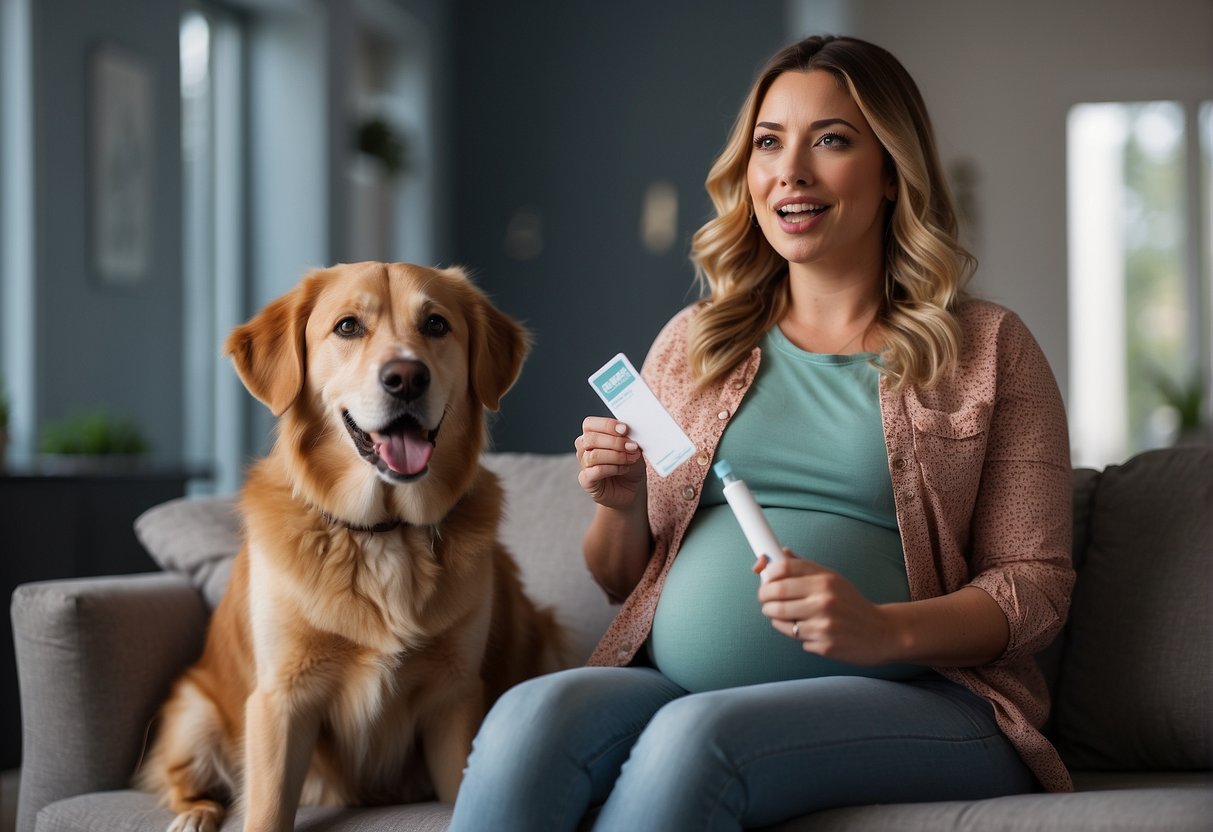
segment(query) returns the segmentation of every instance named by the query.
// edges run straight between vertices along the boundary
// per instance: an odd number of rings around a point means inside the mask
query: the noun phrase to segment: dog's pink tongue
[[[391,470],[401,475],[414,475],[423,471],[427,466],[434,449],[434,445],[418,433],[407,431],[407,432],[388,434],[373,434],[374,450]]]

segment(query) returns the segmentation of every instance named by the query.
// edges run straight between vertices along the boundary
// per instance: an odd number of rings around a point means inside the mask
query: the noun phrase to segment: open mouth
[[[366,431],[359,427],[347,410],[343,412],[343,420],[359,454],[376,467],[381,474],[393,480],[407,481],[422,477],[427,471],[441,424],[432,429],[426,429],[411,414],[403,414],[378,431]]]
[[[795,224],[807,221],[818,216],[828,210],[829,206],[820,204],[802,203],[791,203],[777,207],[776,212],[784,222]]]

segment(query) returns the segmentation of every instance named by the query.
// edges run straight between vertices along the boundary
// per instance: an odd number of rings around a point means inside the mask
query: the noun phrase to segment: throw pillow
[[[1209,589],[1213,584],[1213,449],[1180,448],[1145,452],[1119,466],[1110,466],[1099,477],[1091,507],[1086,555],[1076,583],[1053,723],[1057,747],[1069,767],[1080,769],[1157,770],[1209,769],[1213,761],[1213,725],[1209,705],[1213,698],[1213,618]]]
[[[214,607],[222,596],[230,571],[232,558],[238,552],[242,542],[240,521],[235,509],[235,497],[185,497],[162,503],[144,512],[134,522],[135,535],[161,569],[185,573],[202,593],[209,606]]]

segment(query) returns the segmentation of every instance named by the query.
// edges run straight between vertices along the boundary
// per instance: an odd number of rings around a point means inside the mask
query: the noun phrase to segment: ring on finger
[[[799,639],[799,627],[800,623],[798,620],[793,622],[792,629],[792,635],[794,639]]]

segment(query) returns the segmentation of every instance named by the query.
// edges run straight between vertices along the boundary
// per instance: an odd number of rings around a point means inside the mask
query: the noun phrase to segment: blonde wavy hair
[[[880,368],[898,388],[908,385],[931,387],[955,368],[960,351],[961,331],[954,313],[976,261],[958,242],[956,212],[939,159],[927,110],[915,83],[896,58],[882,48],[852,37],[813,36],[786,47],[772,58],[758,76],[740,112],[726,144],[711,169],[705,183],[717,214],[693,236],[691,258],[707,301],[693,319],[689,333],[689,362],[696,382],[701,388],[717,382],[749,354],[766,332],[784,317],[790,302],[787,262],[773,249],[754,220],[747,176],[754,127],[761,101],[776,78],[789,71],[828,70],[849,91],[884,148],[885,161],[896,177],[898,197],[889,207],[884,234],[885,297],[877,318],[885,336]]]

